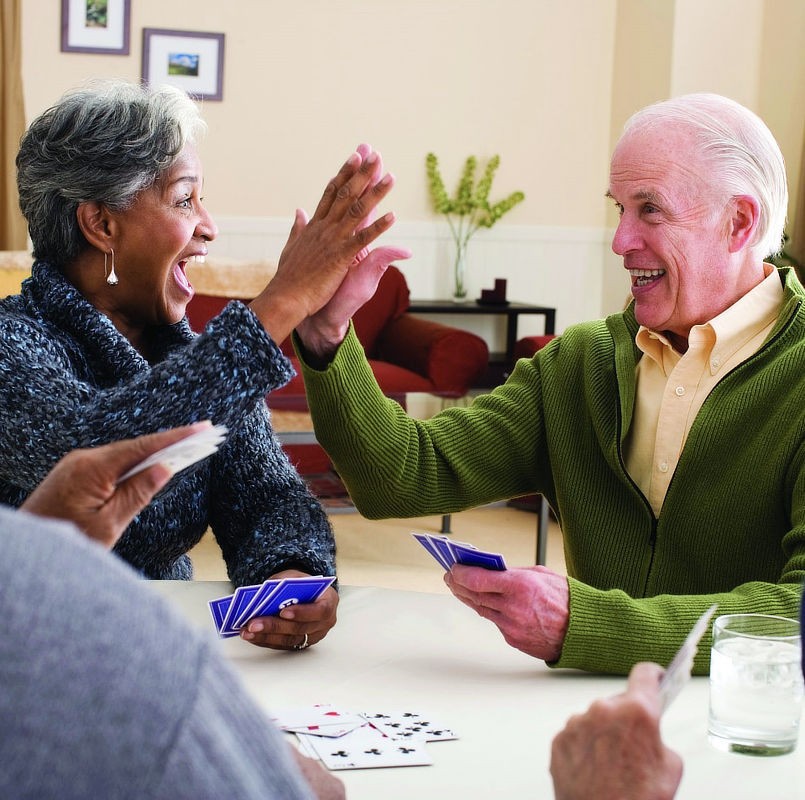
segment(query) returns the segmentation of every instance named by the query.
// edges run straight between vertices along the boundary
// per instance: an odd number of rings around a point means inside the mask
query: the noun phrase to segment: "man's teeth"
[[[200,254],[196,255],[194,255],[189,258],[189,261],[197,263],[204,263],[205,261],[205,256]]]
[[[635,287],[640,287],[651,283],[656,279],[665,274],[665,270],[661,269],[629,269],[630,275],[634,281]]]
[[[666,270],[660,269],[629,269],[629,272],[632,277],[655,277],[664,274]]]

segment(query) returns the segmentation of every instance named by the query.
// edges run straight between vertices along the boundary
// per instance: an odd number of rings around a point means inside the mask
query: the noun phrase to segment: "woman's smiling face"
[[[218,230],[212,218],[204,208],[200,195],[203,177],[201,163],[195,148],[187,144],[171,168],[165,172],[155,184],[141,193],[129,209],[112,214],[116,224],[115,269],[120,282],[110,290],[108,296],[113,308],[104,309],[121,331],[141,329],[150,325],[174,324],[182,319],[193,292],[184,270],[192,256],[206,256],[208,242],[216,237]]]

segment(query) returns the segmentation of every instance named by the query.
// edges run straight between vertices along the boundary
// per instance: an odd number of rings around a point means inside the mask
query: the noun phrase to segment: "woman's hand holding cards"
[[[323,639],[336,622],[336,614],[339,598],[336,590],[329,586],[313,603],[301,603],[290,605],[282,609],[278,616],[255,617],[241,630],[241,637],[245,640],[262,647],[292,650],[312,645]],[[294,577],[303,577],[307,574],[297,570],[285,570],[272,576],[276,579]]]

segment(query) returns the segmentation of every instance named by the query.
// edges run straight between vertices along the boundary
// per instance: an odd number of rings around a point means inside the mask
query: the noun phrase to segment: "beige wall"
[[[492,196],[522,188],[527,199],[475,248],[478,289],[498,274],[507,276],[519,299],[556,305],[564,323],[620,308],[627,288],[621,267],[606,243],[617,220],[604,197],[610,151],[626,118],[644,104],[676,93],[705,90],[729,94],[761,114],[777,137],[789,167],[793,206],[797,202],[805,113],[805,4],[800,0],[402,0],[309,0],[303,4],[274,0],[138,0],[132,3],[131,56],[125,57],[60,53],[59,46],[60,4],[54,0],[24,0],[23,59],[27,116],[31,119],[68,88],[96,75],[139,79],[143,26],[214,31],[227,34],[224,101],[204,104],[210,130],[203,147],[207,203],[213,213],[228,223],[241,218],[266,221],[276,241],[297,204],[312,210],[325,180],[358,141],[368,140],[381,150],[398,183],[388,204],[401,220],[394,232],[418,254],[404,266],[415,296],[445,295],[448,277],[431,277],[447,262],[448,244],[430,208],[422,164],[429,149],[438,153],[447,184],[454,185],[466,154],[503,157]],[[572,278],[554,268],[563,261],[585,261]],[[595,297],[576,302],[581,284]]]
[[[95,74],[139,78],[143,26],[219,31],[227,34],[224,101],[204,104],[210,128],[203,150],[207,181],[206,193],[211,211],[222,215],[289,216],[296,205],[313,206],[326,179],[359,141],[368,140],[380,149],[398,181],[391,207],[407,219],[432,219],[425,186],[424,159],[429,149],[439,154],[446,180],[453,184],[467,155],[486,157],[499,151],[502,161],[492,196],[522,188],[528,199],[508,218],[516,224],[601,225],[607,164],[615,0],[498,0],[408,0],[395,4],[370,0],[310,0],[304,3],[252,0],[227,3],[215,0],[138,0],[132,3],[131,56],[125,57],[59,53],[59,4],[51,0],[26,0],[24,7],[24,60],[27,114],[30,119],[66,89]]]

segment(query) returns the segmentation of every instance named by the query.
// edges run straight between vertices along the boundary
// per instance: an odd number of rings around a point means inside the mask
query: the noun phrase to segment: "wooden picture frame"
[[[130,36],[130,0],[62,0],[61,33],[61,51],[66,52],[91,53],[114,55],[128,55]]]
[[[151,85],[168,84],[184,90],[195,99],[218,101],[223,99],[223,75],[225,34],[219,33],[143,28],[142,80]]]

